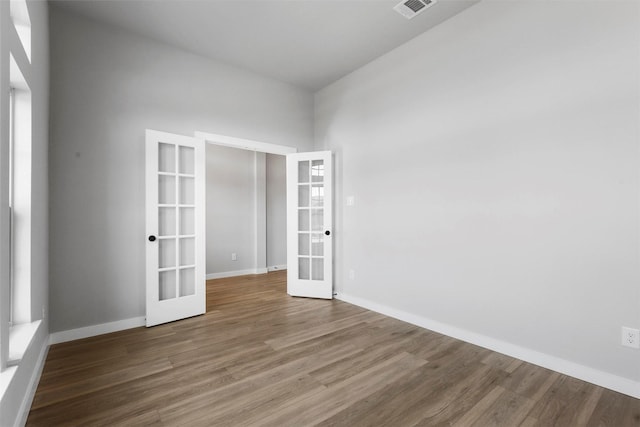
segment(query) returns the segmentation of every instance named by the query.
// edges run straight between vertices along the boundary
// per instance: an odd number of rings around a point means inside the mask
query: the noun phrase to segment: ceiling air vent
[[[394,7],[394,11],[395,10],[407,19],[411,19],[431,6],[436,3],[436,0],[407,0],[400,3]]]

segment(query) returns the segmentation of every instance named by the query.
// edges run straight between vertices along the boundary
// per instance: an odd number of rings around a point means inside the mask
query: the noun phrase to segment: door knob
[[[325,235],[329,236],[331,233],[329,230],[326,230],[325,233]]]
[[[151,234],[148,238],[148,239],[150,242],[154,242],[156,240],[156,236],[152,235]]]

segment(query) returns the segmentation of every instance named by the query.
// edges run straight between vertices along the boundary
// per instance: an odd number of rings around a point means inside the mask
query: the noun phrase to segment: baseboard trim
[[[145,325],[145,317],[137,317],[133,318],[84,327],[60,332],[50,333],[50,345],[71,341],[119,331],[133,328],[143,326]]]
[[[635,381],[556,357],[483,335],[400,310],[362,298],[339,292],[335,297],[340,300],[391,317],[476,345],[567,375],[596,385],[616,391],[635,398],[640,398],[640,382]]]
[[[286,264],[281,264],[283,265],[276,265],[267,267],[267,271],[270,272],[284,270],[288,269]]]
[[[206,275],[207,280],[223,278],[254,274],[264,274],[268,272],[268,268],[253,268],[251,269],[239,270],[235,271],[231,271],[215,273],[211,273]]]
[[[42,346],[33,372],[28,385],[27,390],[19,409],[16,421],[16,426],[25,426],[28,416],[39,382],[44,366],[49,347],[49,342],[46,336],[42,343]]]

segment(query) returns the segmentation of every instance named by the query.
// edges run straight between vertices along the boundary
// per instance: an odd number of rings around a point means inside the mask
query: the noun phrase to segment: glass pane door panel
[[[301,231],[309,231],[310,227],[310,221],[309,217],[310,211],[309,209],[300,209],[298,212],[298,230]]]
[[[182,146],[179,149],[179,173],[184,174],[195,174],[195,148]]]
[[[323,229],[324,217],[324,210],[322,209],[312,209],[311,212],[311,229],[314,231],[322,231]]]
[[[320,182],[324,180],[324,164],[323,160],[313,160],[312,162],[311,173],[312,181],[315,182]]]
[[[298,206],[301,207],[309,207],[310,193],[310,187],[307,185],[299,185],[298,190]]]
[[[320,184],[316,184],[312,186],[311,191],[311,206],[314,207],[323,207],[324,205],[324,186]]]
[[[158,188],[158,204],[175,204],[176,200],[175,176],[159,175]]]
[[[176,270],[171,270],[169,271],[163,271],[159,273],[159,300],[163,300],[172,299],[176,297]]]
[[[322,258],[312,258],[312,275],[311,279],[314,280],[324,280],[324,259]]]
[[[316,256],[323,256],[324,254],[324,234],[315,233],[311,235],[311,255]]]
[[[195,234],[195,209],[190,207],[181,207],[180,210],[180,220],[179,231],[181,235],[191,235]]]
[[[310,255],[309,251],[310,243],[310,238],[309,234],[299,234],[298,237],[298,251],[299,255]]]
[[[310,170],[308,169],[310,168],[309,161],[300,161],[298,164],[298,182],[301,183],[308,183],[309,181]]]
[[[158,147],[158,172],[166,172],[175,173],[175,145],[171,144],[164,143],[160,143]]]
[[[190,205],[195,203],[195,182],[194,178],[186,177],[180,177],[179,200],[179,204],[186,204]]]
[[[195,238],[180,238],[180,255],[179,260],[180,266],[193,265],[195,264]]]
[[[305,280],[309,280],[310,276],[310,265],[309,258],[304,258],[302,257],[298,259],[298,267],[299,279]]]
[[[176,239],[159,239],[159,268],[176,267]]]
[[[159,219],[158,217],[159,232],[159,236],[174,236],[176,233],[176,209],[172,207],[159,207],[158,209]]]
[[[185,268],[179,270],[180,278],[179,295],[180,297],[187,296],[195,294],[195,268]]]

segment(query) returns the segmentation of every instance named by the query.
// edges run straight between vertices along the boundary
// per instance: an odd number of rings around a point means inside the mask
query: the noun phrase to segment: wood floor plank
[[[293,399],[277,413],[260,419],[260,424],[267,426],[296,425],[314,425],[328,418],[360,400],[365,398],[391,381],[407,375],[412,369],[416,369],[427,362],[407,353],[401,353],[333,387],[328,388],[321,392],[302,396]]]
[[[258,425],[309,426],[391,426],[488,425],[519,426],[640,426],[640,401],[422,328],[341,302],[290,297],[286,293],[286,271],[213,280],[207,283],[207,314],[151,328],[136,328],[51,346],[27,422],[27,426],[250,426]]]
[[[297,332],[288,334],[284,336],[268,340],[265,342],[275,349],[279,350],[286,347],[321,336],[326,335],[339,330],[348,328],[379,316],[377,314],[369,312],[364,312],[342,319],[333,321],[328,323],[324,323],[308,329],[303,329]]]
[[[172,367],[168,359],[164,358],[151,362],[145,362],[99,375],[95,376],[84,376],[80,377],[74,376],[71,380],[66,380],[62,383],[56,382],[45,384],[38,388],[39,393],[35,396],[32,404],[32,408],[37,408],[45,406],[81,395],[90,392],[103,389],[115,384],[129,381],[135,378],[141,378],[159,372],[170,370]]]

